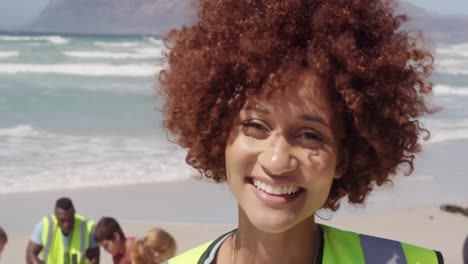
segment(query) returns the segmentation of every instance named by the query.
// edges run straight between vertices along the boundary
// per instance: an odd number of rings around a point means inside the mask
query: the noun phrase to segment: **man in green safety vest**
[[[48,263],[51,264],[95,264],[99,263],[99,255],[100,257],[99,247],[94,239],[94,222],[86,219],[79,215],[75,214],[75,210],[72,201],[68,198],[64,197],[57,200],[55,207],[54,214],[50,216],[46,216],[38,223],[28,244],[26,252],[26,260],[28,264]]]

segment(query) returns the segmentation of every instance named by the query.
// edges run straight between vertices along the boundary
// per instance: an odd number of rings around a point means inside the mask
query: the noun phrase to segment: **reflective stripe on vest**
[[[442,264],[442,259],[440,263],[438,257],[435,251],[396,241],[345,231],[324,225],[320,225],[323,231],[323,241],[322,264],[341,264],[345,263],[362,264],[388,263],[395,264]],[[168,264],[190,264],[205,263],[201,258],[208,255],[206,251],[214,241],[211,241],[169,260]]]
[[[42,242],[44,246],[43,253],[43,257],[44,263],[50,263],[59,264],[64,263],[64,258],[66,250],[58,224],[56,217],[53,215],[48,217],[44,217],[42,221]],[[68,262],[71,264],[83,264],[88,262],[85,255],[86,251],[89,246],[90,235],[94,225],[94,221],[87,221],[81,216],[75,214],[73,232],[68,250],[69,257]]]
[[[87,235],[87,222],[88,221],[84,220],[81,222],[80,233],[80,248],[81,256],[82,258],[85,254],[86,247]]]
[[[53,220],[51,216],[47,217],[44,217],[43,222],[43,230],[45,225],[49,226],[48,227],[48,231],[46,231],[47,235],[45,247],[43,257],[44,260],[47,260],[49,256],[51,245],[52,238],[53,232],[54,224]],[[44,229],[43,232],[44,234]]]
[[[321,225],[324,235],[324,242],[323,263],[351,263],[381,263],[404,264],[435,264],[439,263],[438,258],[435,251],[397,241],[345,231],[324,225]],[[338,254],[335,252],[341,252]]]
[[[405,255],[400,242],[391,240],[383,239],[375,237],[364,235],[359,235],[362,248],[366,263],[378,263],[384,261],[384,263],[407,264]]]

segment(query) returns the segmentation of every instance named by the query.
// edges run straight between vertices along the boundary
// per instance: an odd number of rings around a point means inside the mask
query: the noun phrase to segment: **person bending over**
[[[94,241],[94,222],[86,219],[82,216],[75,214],[75,210],[72,201],[68,198],[64,197],[57,200],[54,209],[54,214],[48,216],[44,216],[35,228],[26,250],[26,262],[29,264],[48,263],[61,264],[98,264],[100,253],[98,244]]]
[[[131,263],[130,253],[133,244],[136,239],[134,238],[127,238],[117,220],[111,217],[102,217],[98,222],[95,229],[94,236],[97,243],[107,252],[112,255],[113,261],[114,264],[120,264]]]
[[[132,264],[158,264],[165,263],[165,261],[175,256],[176,252],[176,243],[173,237],[169,233],[162,229],[158,228],[154,228],[146,232],[146,233],[142,240],[138,240],[134,245],[131,254]]]

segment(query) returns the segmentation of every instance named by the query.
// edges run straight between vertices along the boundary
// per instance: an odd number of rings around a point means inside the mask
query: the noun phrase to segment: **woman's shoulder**
[[[407,263],[444,263],[441,252],[403,242],[385,238],[352,232],[325,225],[320,225],[322,230],[322,242],[324,246],[323,256],[323,263],[330,263],[326,260],[338,260],[335,258],[342,258],[358,260],[356,263],[379,263],[384,259],[391,262],[400,259],[405,259]]]
[[[169,264],[192,264],[199,263],[199,261],[203,261],[203,263],[211,263],[213,260],[219,248],[226,238],[228,238],[235,230],[223,234],[216,239],[203,244],[187,251],[173,258],[168,261]]]
[[[181,254],[176,256],[168,261],[167,263],[172,264],[184,264],[197,263],[200,258],[213,242],[214,241],[210,241],[206,243],[191,249]]]

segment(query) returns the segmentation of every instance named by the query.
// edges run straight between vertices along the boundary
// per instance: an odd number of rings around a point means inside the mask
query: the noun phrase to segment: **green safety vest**
[[[443,259],[439,252],[404,243],[392,240],[370,236],[342,230],[324,225],[319,225],[323,231],[321,239],[322,240],[321,251],[319,257],[320,261],[317,263],[330,264],[374,264],[387,263],[410,264],[443,264]],[[209,254],[212,248],[216,242],[211,241],[173,258],[168,261],[169,264],[209,264],[213,254]]]
[[[66,248],[62,237],[62,233],[55,215],[42,218],[42,235],[41,233],[43,247],[42,251],[44,263],[55,264],[64,264],[68,262],[65,259]],[[86,250],[88,249],[90,241],[90,235],[95,222],[89,221],[83,217],[75,214],[71,241],[68,250],[68,257],[69,255],[68,264],[84,264],[88,263],[86,256]]]

